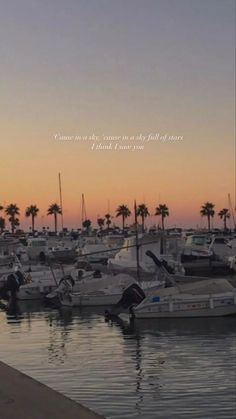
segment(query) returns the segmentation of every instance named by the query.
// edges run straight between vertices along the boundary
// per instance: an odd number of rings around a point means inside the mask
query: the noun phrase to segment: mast
[[[82,229],[83,227],[83,223],[87,218],[86,213],[85,200],[83,192],[82,194],[82,206],[81,219]]]
[[[137,214],[137,210],[136,201],[135,199],[134,205],[135,223],[135,227],[136,245],[136,253],[137,271],[137,278],[140,283],[140,272],[139,255],[139,247],[140,247],[138,239],[138,229]]]
[[[229,192],[228,194],[228,198],[229,206],[233,222],[235,232],[236,230],[236,223],[234,214],[234,210],[236,213],[236,205],[234,209],[233,208],[231,199],[230,194]]]
[[[61,175],[60,173],[58,174],[59,180],[59,190],[60,200],[61,216],[61,223],[62,233],[64,232],[64,228],[63,213],[62,197],[61,179]]]

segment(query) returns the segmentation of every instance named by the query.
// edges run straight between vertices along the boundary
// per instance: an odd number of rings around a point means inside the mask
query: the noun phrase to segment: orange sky
[[[85,193],[87,216],[95,222],[98,215],[103,216],[108,210],[108,200],[113,216],[117,206],[124,203],[132,210],[134,198],[140,203],[145,201],[152,214],[159,203],[166,203],[171,211],[166,225],[194,226],[207,224],[199,217],[200,206],[207,201],[213,202],[217,212],[228,205],[228,192],[235,204],[235,195],[234,28],[234,2],[228,1],[225,5],[208,0],[204,3],[181,0],[175,3],[161,0],[150,2],[147,8],[142,1],[129,1],[125,9],[114,2],[107,8],[103,0],[99,6],[71,0],[67,9],[60,1],[56,10],[49,4],[42,8],[40,4],[29,7],[28,1],[23,0],[20,6],[16,1],[14,9],[6,3],[0,21],[0,35],[5,41],[2,53],[2,81],[0,110],[1,128],[1,179],[0,204],[16,203],[20,207],[22,228],[30,225],[24,217],[25,207],[35,203],[40,209],[37,223],[51,226],[53,220],[46,216],[47,207],[52,203],[59,202],[58,171],[62,176],[65,226],[80,227],[81,213],[81,194]],[[67,136],[96,135],[102,140],[103,135],[120,136],[147,135],[152,134],[182,136],[183,140],[175,143],[145,142],[143,151],[91,150],[91,141],[55,141],[55,134]],[[215,216],[214,225],[222,225],[221,221]],[[149,219],[149,223],[159,222],[157,218]],[[131,139],[126,144],[134,144]]]

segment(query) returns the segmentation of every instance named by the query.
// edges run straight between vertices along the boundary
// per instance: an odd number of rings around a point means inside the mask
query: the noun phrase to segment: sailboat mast
[[[137,278],[139,282],[140,280],[140,271],[139,254],[139,247],[138,234],[138,230],[137,213],[137,208],[136,201],[135,199],[134,206],[135,222],[135,226],[136,244],[136,253],[137,271]]]
[[[236,230],[236,224],[234,212],[235,212],[236,215],[236,205],[234,209],[232,203],[231,199],[230,194],[231,193],[228,193],[228,197],[229,207],[231,214],[233,222],[235,232]]]
[[[83,227],[83,223],[87,218],[86,213],[85,200],[83,192],[82,195],[82,208],[81,215],[81,219],[82,229]]]
[[[61,216],[61,222],[62,232],[64,231],[64,227],[63,212],[62,197],[61,179],[61,175],[59,172],[58,176],[59,180],[59,190],[60,200]]]

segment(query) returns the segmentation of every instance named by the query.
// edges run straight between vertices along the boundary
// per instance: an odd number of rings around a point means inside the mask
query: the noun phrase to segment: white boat
[[[77,255],[74,247],[72,246],[68,246],[63,243],[61,244],[56,245],[58,246],[49,247],[48,250],[47,256],[51,259],[55,261],[62,262],[74,262],[76,259]]]
[[[106,264],[108,259],[109,258],[111,254],[111,250],[108,246],[101,242],[97,243],[86,243],[83,247],[83,248],[78,251],[79,256],[78,261],[82,261],[86,260],[89,263],[99,263]]]
[[[181,260],[184,261],[198,259],[208,259],[212,257],[213,255],[213,251],[211,248],[211,240],[206,236],[208,235],[201,234],[203,235],[197,234],[192,234],[187,237],[186,241],[182,250],[181,256]]]
[[[51,270],[47,267],[41,267],[41,270],[39,270],[28,272],[23,270],[21,265],[18,268],[21,273],[22,273],[24,280],[23,284],[19,285],[19,289],[16,293],[16,298],[19,300],[39,300],[44,298],[48,294],[54,290],[58,287],[60,281],[66,273],[70,273],[70,274],[75,281],[78,275],[78,270],[74,268],[68,267],[64,272],[59,268]],[[8,276],[15,272],[11,267],[11,272],[4,273],[1,278],[1,286],[3,287],[7,282]],[[11,289],[7,291],[10,296]]]
[[[210,317],[231,315],[236,313],[236,289],[225,279],[206,279],[208,280],[188,284],[184,284],[168,288],[157,290],[151,295],[146,297],[140,304],[133,309],[133,311],[135,318],[167,318],[190,317]]]
[[[42,237],[32,237],[28,239],[27,244],[26,250],[29,258],[31,260],[45,260],[46,256],[48,252],[48,244],[46,238]]]
[[[236,254],[235,256],[231,256],[228,258],[228,262],[229,266],[232,271],[236,272]]]
[[[60,302],[62,306],[77,307],[85,306],[89,306],[112,305],[117,303],[121,297],[125,288],[135,282],[134,278],[129,275],[122,274],[114,275],[110,275],[102,274],[100,278],[94,278],[81,283],[76,285],[73,289],[68,289],[67,292],[63,291],[63,292],[59,294]]]
[[[193,282],[176,283],[174,276],[169,274],[166,270],[163,265],[153,253],[148,250],[147,255],[152,258],[159,270],[159,275],[165,283],[165,287],[159,288],[154,288],[138,301],[135,296],[131,293],[123,296],[126,305],[122,304],[122,298],[119,303],[109,314],[119,315],[123,308],[129,308],[132,314],[136,318],[155,318],[200,317],[227,316],[226,315],[236,314],[236,289],[225,279],[214,279],[196,280]]]
[[[151,259],[146,255],[146,251],[150,251],[157,256],[160,260],[165,260],[175,273],[184,274],[184,269],[181,263],[174,259],[171,253],[167,254],[160,254],[161,241],[159,236],[148,234],[140,234],[138,238],[139,254],[139,266],[143,272],[155,272],[155,265]],[[108,259],[108,269],[115,272],[120,272],[124,271],[129,272],[133,272],[137,270],[137,240],[135,236],[131,236],[126,238],[123,245],[122,249],[116,254],[114,258]]]
[[[67,283],[67,289],[64,288],[62,292],[59,295],[60,302],[62,306],[73,307],[105,306],[116,305],[121,298],[125,290],[133,284],[137,284],[137,281],[130,275],[119,273],[121,274],[113,275],[101,274],[100,278],[87,279],[83,282],[77,282],[75,286],[71,287],[69,283]],[[162,286],[162,282],[158,280],[149,282],[147,281],[141,285],[145,289],[153,287]]]

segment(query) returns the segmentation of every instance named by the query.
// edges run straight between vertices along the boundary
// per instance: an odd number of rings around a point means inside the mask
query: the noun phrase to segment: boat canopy
[[[207,294],[215,294],[219,293],[232,292],[235,288],[225,279],[218,278],[214,279],[207,279],[203,281],[199,281],[191,283],[186,283],[167,288],[163,288],[155,291],[155,295],[160,297],[164,297],[173,295],[182,294],[200,295]]]

